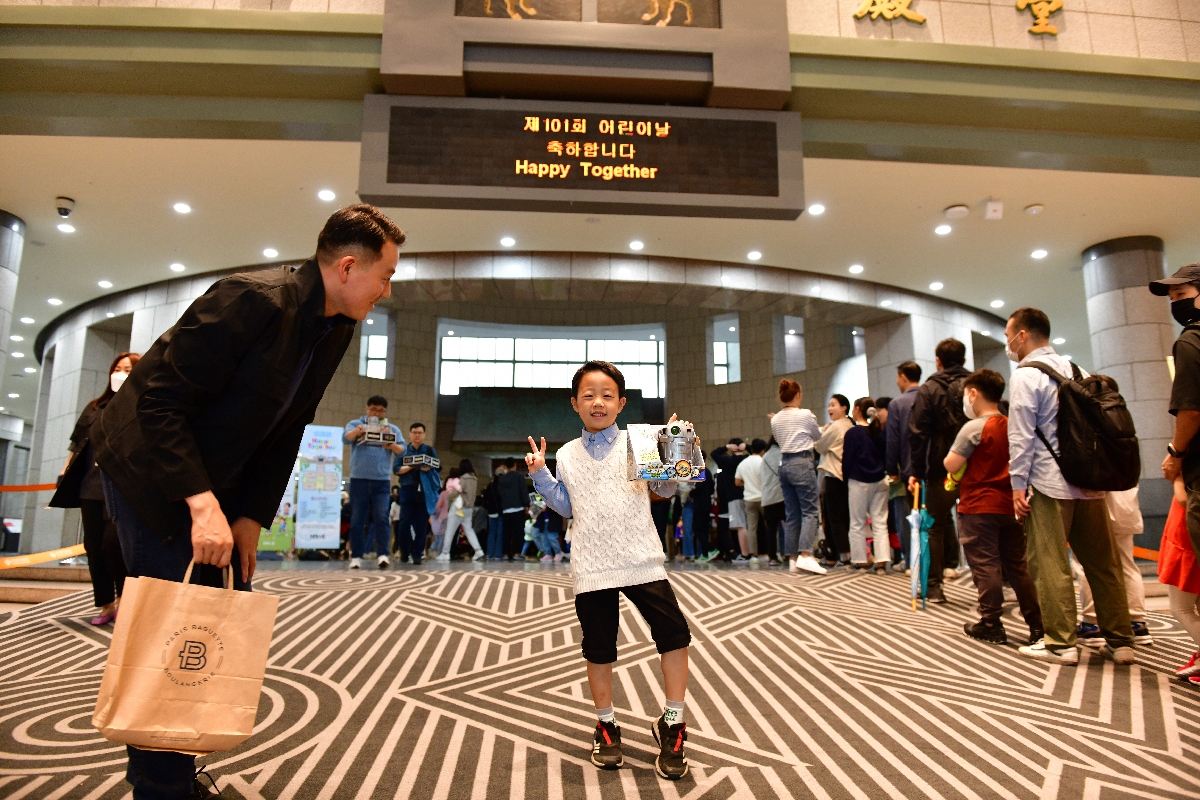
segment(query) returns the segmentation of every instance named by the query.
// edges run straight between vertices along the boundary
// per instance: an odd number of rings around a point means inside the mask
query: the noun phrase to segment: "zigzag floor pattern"
[[[623,727],[627,767],[600,773],[587,760],[593,717],[583,668],[569,576],[562,569],[423,569],[389,572],[261,572],[257,589],[282,596],[256,735],[239,749],[203,759],[227,798],[304,800],[544,798],[706,798],[1005,798],[1200,798],[1200,692],[1169,677],[1190,651],[1190,642],[1168,617],[1151,615],[1156,645],[1138,650],[1138,666],[1121,669],[1086,652],[1077,669],[1028,662],[1009,649],[967,641],[960,629],[975,609],[969,578],[947,588],[953,604],[913,613],[904,578],[838,574],[800,578],[762,570],[693,570],[674,572],[671,579],[694,633],[688,705],[692,773],[676,785],[655,778],[649,724],[662,706],[657,657],[646,626],[634,610],[624,606],[614,700]],[[91,596],[81,593],[0,618],[0,798],[115,800],[130,794],[122,779],[123,749],[97,737],[89,722],[110,635],[87,624]],[[1025,636],[1018,616],[1008,617],[1011,638]]]

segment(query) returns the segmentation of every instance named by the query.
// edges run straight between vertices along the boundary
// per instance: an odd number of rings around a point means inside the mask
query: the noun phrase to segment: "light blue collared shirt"
[[[1039,369],[1023,368],[1034,361],[1043,362],[1068,379],[1072,374],[1071,362],[1048,345],[1034,350],[1021,360],[1009,379],[1010,403],[1008,429],[1010,460],[1010,480],[1013,491],[1023,491],[1031,484],[1042,494],[1055,499],[1096,499],[1104,497],[1104,493],[1081,489],[1067,482],[1053,457],[1037,435],[1036,430],[1040,429],[1055,451],[1059,452],[1057,432],[1058,384]]]
[[[531,475],[536,490],[546,502],[549,507],[565,518],[573,517],[570,498],[566,486],[559,479],[552,475],[546,466]],[[583,429],[581,440],[585,450],[594,460],[601,461],[609,455],[619,435],[619,429],[615,423],[595,434]],[[677,490],[677,481],[650,481],[648,486],[658,497],[671,498]]]

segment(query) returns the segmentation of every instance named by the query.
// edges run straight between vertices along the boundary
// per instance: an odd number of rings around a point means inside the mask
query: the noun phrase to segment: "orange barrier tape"
[[[52,483],[50,484],[16,485],[0,486],[0,493],[7,492],[45,491],[49,490],[53,490],[57,488],[56,484]]]
[[[1149,560],[1158,561],[1161,553],[1157,550],[1152,550],[1135,546],[1133,549],[1133,555],[1136,557]]]
[[[0,570],[30,566],[64,559],[82,555],[86,552],[82,543],[74,546],[39,553],[20,556],[0,558]]]

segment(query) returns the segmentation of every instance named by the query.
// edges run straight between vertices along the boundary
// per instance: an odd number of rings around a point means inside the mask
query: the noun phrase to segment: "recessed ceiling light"
[[[111,312],[107,312],[106,317],[109,318],[115,318],[115,313]]]
[[[20,397],[21,396],[17,393],[9,393],[8,392],[7,397],[11,399],[16,399]]]
[[[883,307],[889,307],[893,304],[891,300],[884,300],[879,304]]]
[[[939,281],[935,281],[929,285],[930,290],[935,291],[939,291],[944,288],[944,284]]]
[[[795,335],[795,333],[796,333],[794,329],[789,329],[788,332],[789,335]]]
[[[1040,248],[1035,250],[1031,253],[1031,257],[1035,259],[1043,259],[1048,255],[1048,251]]]
[[[35,319],[27,317],[22,317],[20,320],[21,323],[26,324],[35,324]]]
[[[182,202],[178,202],[173,205],[173,209],[178,213],[182,214],[186,214],[190,213],[192,209],[187,203]]]
[[[14,358],[22,358],[24,357],[24,353],[20,352],[12,352],[14,353],[10,353],[10,356]]]
[[[993,308],[1000,308],[1004,306],[1004,301],[999,299],[991,301],[990,306]]]
[[[279,254],[277,250],[273,248],[265,248],[263,251],[263,255],[268,258],[276,258]]]
[[[319,199],[326,202],[330,202],[336,199],[336,195],[333,191],[326,189],[318,191],[317,195]]]
[[[759,261],[762,257],[762,253],[756,250],[755,251],[751,251],[747,254],[747,258],[752,261]]]
[[[864,271],[864,267],[860,264],[854,264],[849,267],[849,272],[852,274],[859,274]]]
[[[24,367],[24,372],[28,374],[36,373],[36,368],[30,367],[26,367],[25,369]]]
[[[19,335],[11,335],[10,338],[11,341],[18,342],[23,341],[23,337]]]
[[[507,236],[500,239],[500,244],[504,247],[511,247],[515,246],[516,242],[515,237]]]
[[[730,332],[734,332],[736,331],[736,327],[732,326],[728,328]]]
[[[373,325],[374,324],[374,320],[369,318],[365,320],[365,323],[369,325]]]
[[[634,240],[629,243],[630,250],[639,251],[644,248],[644,243],[639,240]]]
[[[958,204],[946,208],[943,213],[947,219],[960,219],[969,215],[970,211],[968,205]]]
[[[50,305],[57,306],[62,305],[63,301],[58,298],[48,298],[47,301]]]
[[[1036,215],[1042,213],[1044,210],[1044,205],[1040,204],[1031,204],[1024,209],[1025,213],[1032,215]]]
[[[172,263],[169,268],[175,272],[181,272],[185,270],[185,266],[181,263]]]
[[[451,336],[455,335],[455,333],[453,330],[449,330],[451,331],[448,331],[448,335]]]
[[[58,230],[64,233],[72,233],[76,230],[74,226],[68,223],[63,222],[57,225]]]
[[[947,224],[943,224],[935,227],[935,234],[942,236],[949,234],[952,230],[951,226]]]
[[[98,287],[105,289],[109,289],[113,286],[112,282],[106,280],[102,280],[98,282]]]
[[[652,334],[649,337],[650,340],[656,340],[656,335]]]
[[[1054,339],[1053,338],[1052,343],[1056,345],[1060,345],[1065,344],[1066,340],[1062,337],[1058,337]]]
[[[980,331],[981,335],[986,337],[990,337],[990,331]]]
[[[822,203],[816,203],[808,206],[808,213],[813,216],[820,216],[825,212],[826,208]]]

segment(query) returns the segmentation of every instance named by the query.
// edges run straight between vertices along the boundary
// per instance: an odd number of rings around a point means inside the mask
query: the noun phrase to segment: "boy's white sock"
[[[605,708],[596,710],[598,719],[602,722],[606,722],[611,724],[615,724],[615,715],[613,706],[610,706]]]
[[[669,726],[677,724],[683,721],[683,714],[686,702],[682,701],[677,702],[668,700],[667,699],[662,717],[664,723]]]

